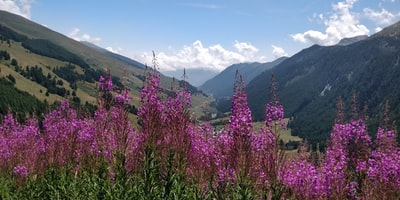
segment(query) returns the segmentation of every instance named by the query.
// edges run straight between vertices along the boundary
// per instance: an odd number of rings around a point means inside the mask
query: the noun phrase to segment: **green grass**
[[[283,129],[280,133],[280,139],[281,139],[286,143],[290,141],[295,141],[299,142],[303,139],[297,136],[293,136],[291,133],[291,129],[287,128],[288,129]],[[255,122],[254,121],[253,126],[256,129],[254,130],[259,130],[264,124],[266,122]],[[284,121],[287,125],[288,120],[286,117],[284,120]]]
[[[282,129],[280,132],[280,139],[282,139],[284,143],[291,141],[301,142],[303,139],[297,136],[293,136],[291,133],[291,129],[287,128],[288,129]],[[226,118],[220,118],[211,120],[211,123],[217,123],[221,124],[217,126],[216,127],[217,130],[225,127],[225,126],[229,121],[229,117],[224,117]],[[253,126],[254,130],[258,131],[260,128],[265,126],[265,122],[261,121],[263,122],[253,122]],[[285,117],[284,121],[287,125],[288,122],[288,119],[286,118]]]
[[[69,63],[61,61],[55,59],[31,53],[26,49],[18,42],[12,41],[10,46],[6,43],[0,43],[0,48],[10,53],[11,58],[15,58],[18,62],[18,65],[22,67],[23,68],[25,68],[25,66],[35,66],[35,65],[44,67],[45,66],[63,66]]]
[[[84,81],[78,81],[77,84],[78,89],[77,91],[77,95],[84,98],[81,98],[82,102],[88,101],[89,103],[93,103],[96,101],[97,93],[97,88],[96,84],[92,83],[82,82]]]
[[[216,109],[211,107],[210,108],[210,103],[214,101],[215,100],[211,97],[207,97],[203,95],[196,94],[191,96],[192,105],[191,112],[193,112],[196,118],[197,118],[204,114],[204,108],[205,110],[206,106],[210,113],[211,112],[215,112],[216,114]]]
[[[10,53],[11,57],[17,60],[19,66],[24,69],[26,65],[27,66],[37,66],[42,68],[44,76],[49,73],[53,76],[58,76],[52,72],[50,67],[50,70],[46,67],[64,66],[69,63],[64,62],[54,59],[38,55],[30,52],[22,47],[20,43],[12,42],[11,46],[8,46],[5,42],[0,45],[1,48]],[[21,90],[25,91],[43,101],[45,100],[51,103],[64,100],[65,98],[54,94],[50,94],[47,97],[45,94],[47,90],[44,86],[42,86],[35,82],[25,78],[14,70],[14,67],[9,65],[8,61],[2,61],[2,64],[0,64],[1,70],[0,76],[6,76],[10,74],[15,77],[16,81],[16,87]],[[96,99],[95,98],[97,94],[95,90],[79,90],[83,88],[79,88],[77,91],[77,95],[83,103],[87,101],[90,103],[95,103]],[[67,81],[59,77],[57,79],[64,81],[63,87],[68,90],[72,92],[72,89]]]
[[[56,101],[60,101],[64,99],[64,98],[54,94],[49,94],[49,96],[46,96],[45,94],[47,90],[46,88],[32,81],[25,78],[21,75],[19,73],[15,72],[13,68],[9,67],[5,66],[7,65],[0,64],[1,71],[0,76],[0,77],[4,77],[10,74],[16,79],[16,83],[15,85],[19,90],[28,92],[30,94],[42,101],[46,100],[47,102],[52,103]],[[39,91],[41,90],[42,92]]]

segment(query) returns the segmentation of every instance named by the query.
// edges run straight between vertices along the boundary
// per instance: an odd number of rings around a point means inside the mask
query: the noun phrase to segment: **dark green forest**
[[[46,101],[42,102],[33,96],[26,92],[22,92],[15,87],[13,83],[5,78],[0,78],[0,114],[4,115],[10,112],[15,113],[18,119],[22,120],[25,119],[27,113],[31,115],[36,114],[45,113],[49,107],[49,105]]]

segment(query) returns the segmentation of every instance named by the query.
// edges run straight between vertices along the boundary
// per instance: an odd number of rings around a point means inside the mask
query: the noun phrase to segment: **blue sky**
[[[262,62],[271,61],[281,56],[290,56],[313,44],[328,45],[336,44],[342,37],[350,37],[363,34],[371,35],[385,27],[400,20],[400,0],[255,0],[117,0],[113,1],[95,0],[70,0],[66,1],[50,0],[0,0],[0,9],[10,11],[24,16],[36,22],[77,40],[85,40],[113,51],[135,59],[144,63],[151,63],[151,50],[156,52],[160,65],[160,70],[166,73],[184,69],[202,69],[217,73],[233,63],[258,61]]]

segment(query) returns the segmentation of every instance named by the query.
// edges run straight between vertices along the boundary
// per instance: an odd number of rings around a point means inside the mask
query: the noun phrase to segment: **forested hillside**
[[[268,88],[270,77],[274,74],[277,80],[282,102],[286,109],[286,116],[292,119],[290,123],[293,133],[306,139],[315,146],[319,143],[324,146],[335,116],[335,107],[339,97],[343,99],[348,116],[350,117],[352,95],[356,96],[357,103],[355,109],[361,113],[366,108],[366,113],[371,130],[376,130],[377,125],[376,121],[379,121],[386,101],[391,105],[391,115],[396,120],[400,119],[400,98],[400,89],[398,85],[400,81],[400,66],[399,61],[400,55],[399,24],[395,24],[364,40],[345,46],[332,46],[324,47],[316,45],[304,50],[284,61],[273,69],[265,72],[249,83],[247,88],[249,95],[249,104],[257,120],[261,120],[264,115],[263,103],[269,99]]]

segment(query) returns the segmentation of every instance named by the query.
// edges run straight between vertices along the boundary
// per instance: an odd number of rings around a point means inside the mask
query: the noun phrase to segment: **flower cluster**
[[[316,199],[321,198],[326,196],[324,185],[321,177],[321,173],[319,172],[317,167],[310,163],[304,160],[298,159],[293,159],[287,167],[282,174],[282,179],[285,184],[292,190],[296,199]]]
[[[268,104],[266,106],[266,112],[265,110],[266,116],[266,124],[267,126],[271,126],[272,123],[276,123],[277,126],[280,121],[281,123],[284,118],[284,110],[282,105],[278,105]],[[285,124],[283,123],[280,124],[283,126],[285,126]]]
[[[373,144],[367,133],[365,121],[358,118],[347,123],[335,124],[332,131],[329,145],[326,151],[324,159],[320,165],[316,166],[309,162],[302,160],[296,160],[288,167],[283,177],[284,182],[291,190],[297,198],[304,199],[381,199],[390,199],[396,197],[400,189],[400,151],[395,142],[395,135],[393,130],[378,129],[377,138]]]
[[[243,81],[240,77],[235,84],[235,93],[233,94],[232,101],[232,113],[229,120],[228,129],[233,135],[238,134],[247,134],[251,132],[252,128],[252,118],[250,108],[248,107],[247,96],[245,89],[245,86]]]
[[[100,76],[99,81],[99,90],[102,91],[111,91],[113,90],[112,77],[110,76],[108,76],[107,80],[102,76]]]
[[[17,165],[19,166],[15,166],[13,170],[13,175],[17,177],[22,177],[24,178],[28,176],[28,172],[26,167],[22,165]]]

